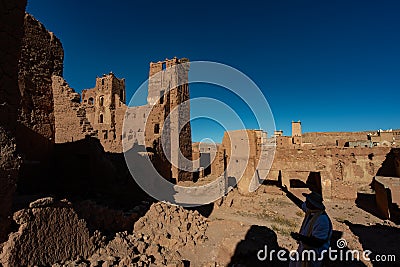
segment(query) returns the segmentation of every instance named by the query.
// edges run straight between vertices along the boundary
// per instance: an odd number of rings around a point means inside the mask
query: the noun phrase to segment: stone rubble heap
[[[90,266],[148,266],[152,264],[158,266],[183,266],[182,256],[176,251],[170,250],[151,240],[149,236],[141,234],[129,234],[125,231],[116,234],[115,238],[109,242],[106,246],[99,249],[88,259]]]
[[[159,202],[152,205],[146,215],[137,221],[134,226],[134,232],[149,236],[152,241],[168,248],[174,249],[178,249],[184,246],[194,246],[205,241],[207,238],[205,234],[207,227],[207,219],[201,215],[196,210],[192,211],[188,211],[181,207],[174,206]]]
[[[152,204],[146,214],[135,223],[133,232],[124,231],[116,233],[113,239],[109,241],[99,231],[89,234],[85,221],[78,218],[72,204],[66,200],[57,201],[49,197],[40,199],[30,203],[29,208],[18,211],[14,215],[14,219],[20,226],[18,232],[12,233],[8,242],[4,244],[3,253],[0,257],[3,266],[30,265],[77,266],[185,266],[183,258],[178,251],[181,247],[188,246],[194,250],[196,245],[203,243],[207,239],[206,232],[208,226],[207,219],[195,211],[162,203],[156,203]]]
[[[207,238],[205,233],[208,225],[206,218],[202,216],[196,211],[190,211],[180,207],[174,206],[159,202],[151,205],[147,213],[135,223],[133,233],[129,235],[127,231],[117,233],[114,239],[104,246],[100,246],[91,257],[87,260],[78,259],[74,261],[54,266],[148,266],[152,265],[159,266],[185,266],[182,257],[177,250],[185,246],[190,246],[194,249],[195,245],[204,242]]]

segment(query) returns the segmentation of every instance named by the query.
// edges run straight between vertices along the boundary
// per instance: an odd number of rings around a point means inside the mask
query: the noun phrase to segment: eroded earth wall
[[[48,31],[43,25],[30,14],[25,14],[24,21],[24,30],[21,48],[21,53],[18,65],[18,82],[21,95],[21,107],[19,115],[19,125],[17,130],[18,148],[21,152],[26,160],[40,161],[47,156],[55,137],[54,112],[54,106],[52,88],[52,75],[62,76],[63,70],[63,62],[64,54],[61,42],[53,33]]]
[[[56,130],[55,135],[55,143],[59,143],[72,142],[84,139],[87,136],[96,136],[96,133],[86,116],[86,110],[80,103],[80,95],[73,90],[62,77],[53,75],[52,78],[52,86],[54,98],[54,108],[55,126]]]
[[[9,215],[12,203],[12,197],[15,191],[19,166],[19,159],[16,150],[16,124],[18,112],[18,107],[21,96],[18,87],[18,60],[20,53],[20,45],[23,34],[24,12],[25,12],[26,0],[0,0],[0,64],[0,242],[6,238],[9,227],[11,221]]]
[[[79,219],[76,213],[72,208],[72,204],[65,200],[57,201],[49,197],[40,199],[30,203],[29,208],[20,210],[14,214],[14,219],[19,226],[19,231],[10,234],[8,241],[4,245],[2,254],[0,256],[0,263],[4,266],[32,266],[37,265],[44,266],[48,266],[56,262],[63,260],[76,258],[78,256],[86,257],[90,255],[93,246],[90,241],[89,233],[84,220]]]
[[[390,147],[354,148],[323,147],[319,148],[280,149],[276,150],[273,166],[268,176],[268,179],[276,180],[280,175],[282,180],[283,184],[290,185],[290,180],[299,180],[305,182],[310,174],[310,172],[320,172],[322,182],[325,182],[327,187],[334,188],[331,191],[331,197],[346,198],[355,198],[357,191],[352,189],[348,195],[343,189],[347,186],[357,186],[368,185],[381,167],[387,155],[390,151]]]

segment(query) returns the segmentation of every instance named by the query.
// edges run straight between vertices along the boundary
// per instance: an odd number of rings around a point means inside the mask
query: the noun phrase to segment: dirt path
[[[220,207],[215,206],[208,219],[209,225],[207,232],[208,240],[203,244],[196,247],[196,251],[182,250],[182,255],[190,261],[192,266],[227,266],[234,263],[238,254],[250,262],[254,259],[257,252],[256,248],[266,244],[290,251],[297,248],[297,244],[290,236],[290,232],[299,230],[303,216],[302,212],[279,188],[272,186],[262,186],[254,196],[242,196],[235,192],[231,192]],[[347,249],[356,249],[362,251],[366,249],[375,250],[375,254],[382,253],[397,253],[394,249],[397,245],[395,240],[400,240],[400,228],[391,222],[383,221],[356,206],[354,200],[326,200],[327,211],[331,218],[336,235],[336,239],[331,241],[335,245],[337,238],[343,238],[347,241]],[[364,261],[357,263],[332,263],[328,266],[381,266],[376,262],[372,263]],[[379,238],[383,239],[387,244],[374,245]],[[293,192],[301,198],[302,190]],[[243,266],[260,266],[254,263]],[[277,266],[287,266],[287,264],[277,264]],[[397,259],[400,260],[400,254]]]

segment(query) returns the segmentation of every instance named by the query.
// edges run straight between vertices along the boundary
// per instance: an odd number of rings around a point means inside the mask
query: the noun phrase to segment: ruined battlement
[[[189,59],[185,58],[177,59],[179,58],[175,57],[171,59],[167,59],[167,58],[163,61],[154,62],[150,62],[150,64],[149,77],[150,77],[159,72],[166,69],[176,65],[185,63],[189,63]],[[189,64],[184,64],[187,65]]]
[[[82,104],[103,106],[105,105],[120,106],[126,103],[126,93],[125,78],[118,79],[111,71],[108,75],[105,74],[101,77],[97,77],[95,87],[90,89],[86,89],[82,90]],[[108,103],[104,103],[105,100]]]
[[[164,61],[160,61],[156,63],[150,63],[149,78],[148,82],[149,82],[147,102],[151,105],[155,105],[158,101],[163,102],[167,97],[167,93],[173,99],[177,99],[177,103],[182,103],[189,98],[188,80],[189,64],[189,60],[186,58],[179,59],[177,58],[170,59],[172,60],[167,59]],[[170,103],[174,103],[173,101]]]
[[[188,76],[189,66],[188,59],[184,58],[180,59],[174,58],[170,60],[160,61],[156,63],[150,63],[147,105],[136,107],[129,107],[126,114],[128,120],[127,127],[124,131],[123,135],[124,145],[128,144],[128,147],[136,143],[143,145],[150,150],[156,151],[159,157],[155,163],[157,169],[162,176],[169,179],[184,180],[192,180],[192,174],[181,170],[180,165],[184,161],[179,157],[183,156],[188,159],[192,159],[192,143],[191,138],[189,93]],[[165,147],[161,147],[161,138],[165,138],[166,142]],[[168,157],[175,165],[167,161]],[[191,165],[186,167],[191,170]]]

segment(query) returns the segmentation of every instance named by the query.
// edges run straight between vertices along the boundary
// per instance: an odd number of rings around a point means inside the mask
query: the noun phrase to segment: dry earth
[[[303,217],[303,213],[287,196],[281,189],[273,185],[262,185],[253,195],[243,196],[236,190],[232,191],[223,199],[213,205],[209,205],[196,210],[190,210],[162,203],[153,203],[145,214],[135,223],[133,231],[127,231],[118,233],[112,238],[108,240],[97,233],[90,239],[95,249],[90,257],[58,262],[53,266],[288,266],[288,262],[278,261],[275,256],[271,261],[258,261],[257,252],[267,246],[268,251],[281,249],[287,252],[297,249],[297,244],[290,236],[290,232],[299,230]],[[369,250],[373,252],[371,258],[378,254],[385,255],[395,255],[396,259],[400,259],[397,243],[400,237],[400,230],[399,226],[390,221],[382,220],[357,206],[353,200],[345,199],[325,201],[327,211],[332,221],[335,235],[332,239],[332,247],[337,249],[336,243],[339,238],[344,238],[348,245],[339,251],[345,254],[349,250],[356,250],[360,251]],[[361,259],[361,261],[329,261],[326,266],[399,266],[399,262],[371,262]],[[300,198],[307,189],[293,189],[293,194]]]
[[[256,260],[256,252],[265,245],[275,249],[279,247],[289,251],[297,248],[297,244],[290,236],[290,232],[299,230],[303,217],[303,213],[278,187],[262,185],[254,196],[242,196],[235,191],[230,193],[224,200],[221,206],[216,205],[208,219],[208,227],[206,233],[208,239],[194,250],[184,248],[180,253],[191,262],[191,266],[225,266],[237,264],[241,266],[267,266],[267,264]],[[375,254],[396,254],[396,258],[400,259],[397,243],[400,237],[400,231],[399,226],[390,221],[382,220],[356,206],[353,200],[342,199],[326,201],[327,212],[332,220],[334,231],[333,246],[335,246],[337,238],[344,238],[348,245],[344,249],[370,250]],[[378,262],[361,262],[330,262],[329,266],[380,266]],[[300,198],[302,198],[303,189],[297,189],[292,192]],[[271,266],[287,266],[287,263],[275,263]],[[396,263],[386,263],[381,266],[396,266]]]

